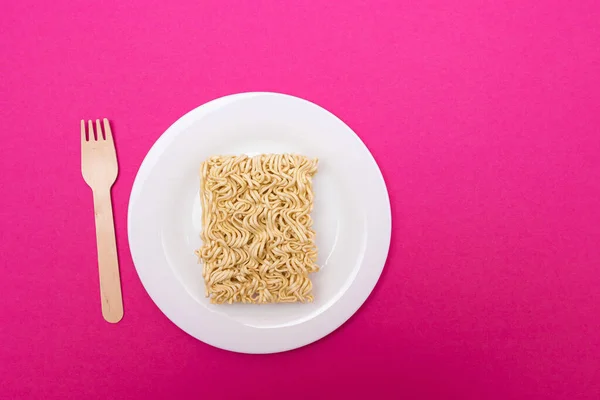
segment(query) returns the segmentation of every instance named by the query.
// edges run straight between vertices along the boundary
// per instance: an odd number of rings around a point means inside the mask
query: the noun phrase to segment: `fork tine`
[[[104,129],[105,139],[112,142],[113,138],[109,122],[110,121],[106,118],[103,119],[104,125]]]
[[[93,124],[91,120],[88,120],[88,133],[89,141],[95,141],[96,139],[94,132]]]
[[[103,133],[102,134],[102,129],[99,118],[98,120],[97,118],[96,123],[96,130],[97,140],[104,140]]]
[[[83,120],[81,120],[81,139],[82,143],[87,141],[86,136],[85,121]]]

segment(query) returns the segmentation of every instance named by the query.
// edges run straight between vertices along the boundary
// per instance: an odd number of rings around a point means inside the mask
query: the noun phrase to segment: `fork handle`
[[[110,188],[93,192],[97,246],[102,313],[105,320],[111,323],[116,323],[120,321],[123,315],[123,307],[119,268],[116,245],[113,214],[111,200]]]

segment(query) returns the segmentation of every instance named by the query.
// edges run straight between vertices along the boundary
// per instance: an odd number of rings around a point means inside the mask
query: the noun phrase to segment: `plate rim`
[[[322,106],[300,97],[282,93],[262,91],[258,92],[242,92],[227,95],[210,100],[190,110],[177,119],[157,138],[145,155],[136,173],[128,201],[127,214],[127,233],[129,248],[136,272],[144,289],[154,303],[165,316],[176,326],[187,334],[202,342],[221,349],[234,352],[254,354],[265,354],[282,352],[300,348],[317,341],[332,333],[348,321],[361,308],[372,293],[380,279],[386,264],[391,242],[392,224],[391,204],[387,184],[379,166],[370,150],[354,130],[336,115]],[[188,120],[194,118],[193,114],[218,106],[222,103],[230,101],[238,97],[266,96],[281,96],[291,98],[297,101],[305,102],[328,114],[346,127],[353,137],[359,143],[374,166],[382,186],[383,201],[385,205],[383,226],[385,241],[379,251],[381,252],[379,265],[372,266],[375,270],[374,280],[360,300],[342,319],[323,334],[296,345],[270,350],[252,350],[227,347],[194,335],[179,324],[171,317],[159,303],[143,276],[138,266],[141,261],[136,259],[132,238],[132,212],[139,185],[138,180],[151,165],[152,161],[159,157],[166,144],[178,136],[178,129],[174,128],[182,125]],[[340,298],[344,298],[345,292]]]

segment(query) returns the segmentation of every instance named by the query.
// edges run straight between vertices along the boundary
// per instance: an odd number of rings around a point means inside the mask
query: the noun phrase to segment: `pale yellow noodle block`
[[[312,286],[309,274],[318,270],[316,263],[317,251],[310,213],[313,207],[312,177],[316,173],[318,160],[298,155],[282,154],[269,154],[252,157],[244,156],[214,156],[203,162],[200,169],[203,228],[201,235],[203,246],[196,252],[202,262],[206,293],[212,303],[232,303],[236,302],[253,303],[303,302],[313,301]]]

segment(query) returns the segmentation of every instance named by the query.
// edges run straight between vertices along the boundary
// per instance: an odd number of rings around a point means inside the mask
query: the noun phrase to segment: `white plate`
[[[217,99],[192,110],[177,121],[157,140],[143,161],[133,185],[128,212],[128,232],[131,251],[138,274],[149,295],[164,314],[181,329],[198,339],[219,348],[246,353],[272,353],[296,348],[314,342],[335,330],[357,311],[372,291],[383,269],[390,243],[391,219],[388,193],[380,171],[370,152],[351,129],[331,113],[308,101],[287,95],[271,93],[242,93]],[[212,155],[277,153],[292,152],[319,158],[319,169],[314,178],[315,206],[312,214],[319,253],[318,260],[321,270],[311,276],[315,301],[309,304],[231,305],[213,305],[205,298],[201,268],[193,251],[200,246],[201,217],[198,173],[200,162]]]

